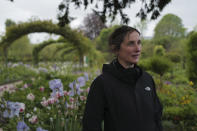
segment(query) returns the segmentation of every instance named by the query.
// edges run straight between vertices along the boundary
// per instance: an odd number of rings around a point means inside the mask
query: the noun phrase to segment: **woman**
[[[161,121],[162,111],[162,107],[157,96],[153,79],[150,75],[141,69],[137,64],[138,63],[141,50],[141,46],[140,33],[138,30],[128,26],[123,25],[115,30],[111,35],[109,39],[109,43],[110,49],[118,57],[109,64],[104,64],[103,67],[102,74],[95,79],[92,84],[89,92],[85,109],[83,120],[83,131],[102,131],[102,122],[104,119],[104,130],[107,131],[162,131]]]

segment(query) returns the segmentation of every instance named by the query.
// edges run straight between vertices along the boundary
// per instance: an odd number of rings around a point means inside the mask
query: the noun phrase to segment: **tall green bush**
[[[162,45],[156,45],[154,49],[154,55],[164,56],[165,54],[165,50]]]
[[[196,85],[197,81],[197,33],[193,33],[189,38],[187,45],[187,50],[188,54],[187,57],[188,55],[187,60],[188,58],[187,65],[187,72],[189,79],[190,80],[194,82]]]
[[[171,61],[164,57],[160,56],[156,56],[152,57],[149,61],[148,69],[157,74],[160,76],[160,86],[161,88],[163,84],[162,79],[163,75],[170,69],[172,65]]]

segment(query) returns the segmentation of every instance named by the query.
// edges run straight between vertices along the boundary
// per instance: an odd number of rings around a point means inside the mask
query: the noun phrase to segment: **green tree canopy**
[[[115,29],[119,27],[118,25],[115,25],[109,28],[105,28],[101,31],[99,36],[95,39],[96,48],[100,51],[104,53],[106,56],[105,55],[106,60],[110,60],[112,57],[112,55],[108,53],[110,53],[108,42],[108,40],[110,35]]]
[[[177,38],[183,37],[185,34],[185,28],[183,26],[181,18],[180,18],[177,16],[173,14],[168,14],[164,16],[159,22],[156,26],[154,30],[154,38],[168,37],[172,37]]]

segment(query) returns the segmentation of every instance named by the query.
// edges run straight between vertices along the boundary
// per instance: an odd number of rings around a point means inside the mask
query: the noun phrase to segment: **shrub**
[[[196,45],[197,41],[197,33],[193,33],[189,38],[189,40],[187,44],[188,51],[187,49],[188,55],[187,68],[187,72],[189,79],[190,80],[194,82],[196,85],[197,81],[197,71],[196,73],[197,67],[197,44]]]

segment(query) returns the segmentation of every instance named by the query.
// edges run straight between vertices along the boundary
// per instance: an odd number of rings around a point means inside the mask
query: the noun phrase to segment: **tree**
[[[100,32],[103,28],[106,28],[105,24],[101,21],[100,17],[94,13],[90,13],[92,14],[88,14],[84,19],[83,24],[80,28],[83,32],[85,36],[91,39],[92,40],[98,36]]]
[[[197,40],[197,33],[193,33],[189,38],[189,40],[187,44],[187,50],[188,48],[187,53],[188,53],[187,58],[188,58],[187,65],[187,71],[189,79],[190,80],[194,82],[196,85],[197,81],[197,71],[196,73],[197,67],[197,44],[196,46]]]
[[[129,21],[128,15],[123,12],[123,9],[131,7],[130,6],[130,5],[138,1],[134,0],[82,0],[62,0],[58,7],[59,11],[58,15],[59,25],[61,26],[65,26],[63,25],[67,24],[74,19],[73,17],[69,16],[70,12],[70,5],[75,5],[78,9],[82,6],[84,6],[84,9],[94,6],[94,7],[93,11],[100,16],[103,22],[105,23],[106,21],[106,16],[111,17],[112,22],[118,14],[119,15],[121,16],[122,23],[126,23],[126,25]],[[171,2],[171,0],[149,0],[151,1],[143,0],[139,0],[142,2],[142,6],[138,13],[135,15],[142,19],[146,19],[148,14],[151,14],[151,19],[156,19],[160,14],[160,13],[164,8],[167,4]],[[99,11],[100,8],[102,8],[102,11]],[[99,8],[99,5],[101,5],[103,6]],[[15,1],[13,0],[8,0],[11,1]]]
[[[109,55],[109,51],[108,40],[110,35],[115,29],[119,27],[120,26],[116,25],[109,28],[106,28],[101,31],[99,36],[95,39],[96,48],[100,51],[104,53],[105,57],[106,60],[110,60],[112,59],[112,55],[110,53]]]
[[[184,36],[185,34],[185,30],[186,30],[183,26],[181,18],[180,18],[177,16],[173,14],[168,14],[164,16],[159,22],[156,26],[154,30],[155,34],[154,33],[154,38],[170,37],[176,38],[180,38]]]

